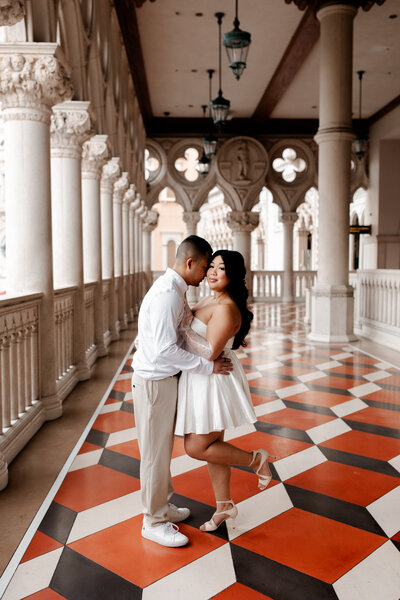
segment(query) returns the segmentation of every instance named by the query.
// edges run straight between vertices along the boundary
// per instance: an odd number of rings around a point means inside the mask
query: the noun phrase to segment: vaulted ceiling
[[[235,0],[116,0],[115,2],[129,61],[148,135],[195,135],[204,132],[201,105],[208,104],[209,94],[207,69],[215,69],[212,98],[218,93],[218,29],[215,11],[225,12],[222,27],[222,33],[232,30],[235,7]],[[240,80],[236,81],[228,66],[227,58],[223,48],[221,72],[223,95],[231,101],[231,119],[227,126],[227,134],[281,133],[287,135],[314,134],[318,126],[319,80],[319,23],[315,16],[315,0],[242,0],[239,4],[240,28],[250,32],[252,37],[247,66]],[[378,4],[368,0],[361,3],[368,11],[360,7],[354,21],[353,98],[353,118],[358,118],[359,83],[356,70],[364,70],[362,116],[371,123],[381,114],[400,103],[400,0],[378,0]]]

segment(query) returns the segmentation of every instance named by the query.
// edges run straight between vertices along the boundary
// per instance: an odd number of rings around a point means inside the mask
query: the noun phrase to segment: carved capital
[[[121,203],[124,196],[126,192],[129,187],[129,178],[127,172],[123,172],[121,176],[114,184],[114,189],[113,198],[114,202]]]
[[[151,233],[156,227],[158,223],[159,215],[160,214],[156,211],[150,210],[149,209],[144,219],[143,226],[143,231],[147,233]]]
[[[120,162],[120,157],[113,157],[102,167],[101,188],[106,190],[112,192],[114,184],[120,175],[121,171]]]
[[[200,220],[200,213],[197,211],[192,211],[194,212],[185,211],[182,216],[185,223],[189,225],[194,226],[198,224]]]
[[[259,213],[248,211],[231,211],[227,216],[227,223],[230,228],[234,233],[241,232],[245,232],[250,233],[258,226],[259,222]]]
[[[88,177],[100,178],[102,168],[109,155],[109,151],[107,142],[108,140],[108,135],[97,135],[84,142],[82,150],[82,174]]]
[[[139,206],[136,210],[135,213],[137,217],[141,220],[144,218],[146,213],[147,213],[147,209],[143,201],[142,200]]]
[[[291,225],[293,227],[296,222],[297,221],[299,216],[297,212],[282,212],[280,219],[280,220],[284,225],[287,224]]]
[[[124,196],[123,201],[126,206],[129,207],[130,203],[135,199],[136,193],[136,187],[134,184],[130,184],[130,185]]]
[[[15,108],[48,108],[63,101],[68,100],[73,96],[73,89],[71,80],[63,65],[57,57],[50,53],[39,55],[17,53],[0,56],[0,98],[2,109]],[[5,113],[5,119],[14,117]]]
[[[25,15],[25,11],[24,0],[0,0],[0,26],[11,26],[15,24],[23,19]]]
[[[52,156],[58,155],[63,156],[75,156],[80,157],[82,144],[92,135],[91,122],[89,111],[89,102],[74,102],[72,101],[59,104],[53,107],[53,113],[50,127]]]

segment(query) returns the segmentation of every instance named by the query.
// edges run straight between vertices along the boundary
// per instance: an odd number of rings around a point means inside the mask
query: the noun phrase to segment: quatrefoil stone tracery
[[[306,168],[306,162],[302,158],[298,158],[295,150],[291,148],[285,148],[282,153],[282,158],[277,158],[273,161],[272,166],[275,171],[282,174],[282,177],[286,182],[291,183],[296,179],[298,173],[303,172]]]
[[[146,147],[144,155],[145,169],[145,177],[146,181],[151,178],[152,175],[159,169],[160,165],[160,163],[158,159],[150,154],[150,152]]]
[[[193,182],[197,180],[199,176],[199,173],[196,168],[198,161],[199,156],[199,152],[195,148],[189,147],[184,152],[184,156],[178,158],[175,162],[175,168],[178,172],[182,173],[185,179],[190,182]]]

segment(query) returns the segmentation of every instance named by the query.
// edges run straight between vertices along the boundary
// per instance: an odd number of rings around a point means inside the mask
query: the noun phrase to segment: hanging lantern
[[[222,78],[221,67],[221,28],[222,20],[224,13],[217,12],[219,13],[215,13],[217,20],[219,28],[219,85],[220,89],[219,90],[218,95],[215,99],[211,100],[210,105],[211,114],[214,122],[217,126],[221,126],[225,124],[227,119],[230,107],[230,101],[224,98],[222,94],[221,83]]]
[[[246,66],[248,53],[251,40],[251,36],[249,32],[244,31],[239,28],[238,11],[238,0],[236,0],[236,16],[234,22],[234,29],[228,33],[224,34],[223,43],[227,53],[230,68],[231,68],[237,80],[239,80],[242,73]]]

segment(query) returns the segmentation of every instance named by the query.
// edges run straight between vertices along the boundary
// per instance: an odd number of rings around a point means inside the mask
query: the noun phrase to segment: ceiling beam
[[[398,96],[384,106],[372,115],[367,119],[368,125],[370,126],[377,121],[400,105],[400,95],[398,95]]]
[[[135,90],[138,100],[142,116],[145,126],[153,117],[149,91],[147,79],[144,67],[143,55],[140,41],[140,37],[135,8],[133,3],[129,0],[114,0],[114,2],[127,55]]]
[[[260,121],[267,119],[271,114],[301,68],[305,60],[318,40],[320,31],[319,23],[312,8],[308,8],[292,38],[255,111],[252,116],[253,119]]]

